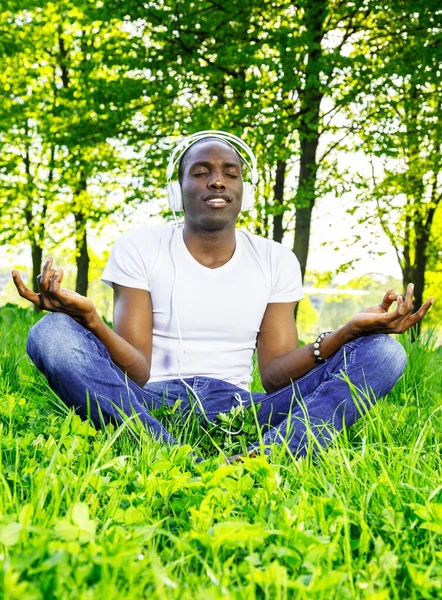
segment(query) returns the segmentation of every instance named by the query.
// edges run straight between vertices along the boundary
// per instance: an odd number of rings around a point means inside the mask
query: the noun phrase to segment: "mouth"
[[[205,203],[212,207],[216,207],[220,208],[225,206],[231,202],[231,198],[229,196],[222,194],[211,194],[204,197],[203,200]]]

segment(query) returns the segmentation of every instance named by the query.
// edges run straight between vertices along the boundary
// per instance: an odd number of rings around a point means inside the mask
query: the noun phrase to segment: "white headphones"
[[[253,207],[254,201],[254,191],[258,178],[257,163],[256,158],[251,149],[243,140],[232,134],[223,131],[215,130],[205,130],[189,136],[180,141],[174,149],[170,156],[166,172],[167,182],[167,195],[170,208],[175,211],[183,211],[183,206],[181,188],[179,181],[171,181],[175,167],[189,147],[198,141],[207,138],[216,138],[222,140],[227,143],[234,149],[238,151],[233,144],[234,143],[247,153],[250,163],[240,154],[241,158],[249,169],[251,174],[251,182],[243,182],[243,194],[241,208],[242,211],[246,211]]]

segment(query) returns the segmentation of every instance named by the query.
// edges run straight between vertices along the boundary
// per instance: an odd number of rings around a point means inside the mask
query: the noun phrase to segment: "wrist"
[[[84,324],[87,329],[93,333],[96,334],[100,328],[104,325],[104,322],[95,309],[94,311],[84,319]]]
[[[329,335],[334,332],[328,331],[330,332],[324,332],[320,333],[313,344],[313,352],[315,359],[316,363],[321,363],[325,362],[326,358],[323,357],[321,353],[321,342]]]
[[[352,318],[348,323],[341,328],[343,334],[345,338],[345,343],[349,342],[363,335],[362,331],[356,326]]]

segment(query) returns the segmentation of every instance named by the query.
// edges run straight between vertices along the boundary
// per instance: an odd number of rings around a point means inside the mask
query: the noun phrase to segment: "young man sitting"
[[[241,140],[219,131],[192,135],[179,145],[172,156],[168,170],[169,179],[178,161],[179,181],[168,185],[169,202],[174,209],[184,208],[184,226],[142,227],[123,235],[116,241],[102,279],[114,288],[114,329],[109,328],[97,313],[93,301],[61,287],[64,272],[48,259],[39,278],[39,294],[27,289],[17,271],[12,272],[19,295],[50,312],[29,331],[28,354],[63,401],[84,417],[89,413],[96,426],[136,414],[153,436],[171,444],[177,443],[161,423],[151,415],[151,410],[181,399],[180,409],[186,415],[193,407],[205,421],[213,422],[218,414],[239,405],[259,404],[258,419],[263,429],[263,444],[282,443],[297,457],[307,453],[307,427],[324,447],[343,426],[351,426],[374,401],[388,393],[406,368],[406,355],[401,345],[387,334],[404,332],[423,318],[433,300],[429,299],[413,314],[413,285],[409,283],[405,297],[389,289],[380,304],[357,314],[339,330],[318,336],[316,342],[299,348],[294,313],[295,303],[303,297],[299,264],[293,253],[280,244],[235,228],[239,211],[251,207],[257,175],[255,157]],[[249,392],[252,358],[256,347],[261,382],[267,393]],[[343,372],[359,390],[371,390],[362,407],[354,402]],[[252,183],[242,181],[244,164],[251,171]],[[247,159],[237,151],[237,147],[247,154]]]

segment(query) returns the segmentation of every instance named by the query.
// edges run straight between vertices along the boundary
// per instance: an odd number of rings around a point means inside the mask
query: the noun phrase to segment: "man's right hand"
[[[12,277],[15,285],[20,296],[26,299],[43,310],[65,313],[87,328],[90,328],[98,316],[94,304],[87,298],[73,291],[60,287],[63,277],[63,270],[60,268],[54,270],[52,267],[53,262],[53,258],[48,258],[45,262],[42,273],[37,277],[38,285],[40,290],[39,294],[26,287],[18,271],[12,271]]]

